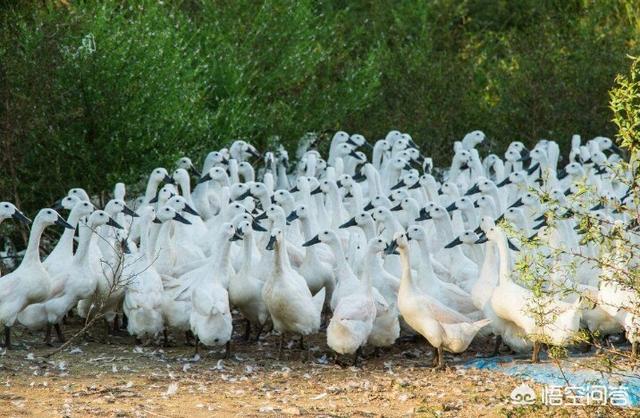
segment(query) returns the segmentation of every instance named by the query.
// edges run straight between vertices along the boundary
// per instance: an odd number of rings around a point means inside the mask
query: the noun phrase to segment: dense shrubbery
[[[291,147],[307,131],[343,129],[376,139],[393,127],[411,133],[441,164],[452,141],[471,129],[483,129],[497,149],[514,138],[531,142],[542,137],[567,141],[573,133],[615,135],[607,94],[617,73],[627,72],[626,54],[639,51],[640,21],[635,1],[446,0],[428,1],[232,1],[63,1],[25,2],[14,0],[0,4],[0,198],[17,201],[28,212],[55,200],[69,187],[81,185],[96,193],[109,189],[117,179],[132,183],[158,163],[169,165],[182,153],[200,159],[206,151],[241,136],[263,145],[275,136]]]

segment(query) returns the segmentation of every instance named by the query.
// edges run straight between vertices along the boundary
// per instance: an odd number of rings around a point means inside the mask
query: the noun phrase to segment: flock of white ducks
[[[519,244],[504,228],[504,223],[524,237],[535,235],[544,243],[536,252],[552,247],[594,255],[603,251],[596,242],[582,242],[574,215],[584,206],[599,201],[591,210],[604,226],[633,235],[634,206],[625,180],[631,180],[631,173],[613,172],[622,160],[621,152],[609,138],[597,137],[584,144],[574,135],[568,162],[561,169],[558,143],[541,139],[531,151],[520,142],[512,142],[502,157],[493,153],[482,159],[476,148],[486,136],[479,130],[454,143],[451,168],[437,171],[409,135],[394,130],[371,146],[363,136],[337,132],[332,139],[326,160],[317,150],[298,149],[296,166],[290,169],[288,154],[283,148],[261,155],[246,141],[235,141],[230,147],[208,153],[200,172],[188,157],[181,158],[172,174],[162,167],[151,171],[143,197],[126,198],[124,183],[116,184],[113,198],[103,210],[97,209],[86,191],[75,187],[53,208],[42,209],[33,220],[28,245],[19,267],[0,278],[0,323],[5,329],[5,347],[11,347],[11,328],[18,322],[32,330],[44,329],[48,345],[54,328],[60,341],[65,340],[61,326],[66,315],[103,315],[112,331],[120,329],[120,319],[137,340],[178,333],[207,346],[229,346],[233,331],[232,311],[236,310],[245,321],[244,339],[259,338],[265,327],[280,334],[280,356],[286,334],[299,335],[300,341],[325,329],[327,345],[339,355],[355,354],[355,362],[366,345],[378,349],[393,345],[402,333],[423,336],[434,350],[434,366],[445,367],[444,352],[463,353],[478,334],[496,337],[495,355],[503,343],[512,351],[540,353],[540,334],[548,344],[566,346],[580,329],[603,335],[625,333],[635,352],[640,337],[639,294],[605,279],[613,273],[586,260],[572,270],[566,257],[549,257],[555,280],[564,280],[576,289],[575,293],[550,296],[548,302],[557,313],[542,326],[526,308],[535,295],[518,280],[515,265]],[[42,261],[40,253],[40,236],[52,224],[66,228],[52,252]],[[11,203],[0,202],[0,221],[11,218],[30,224],[30,220]],[[544,223],[552,200],[565,212],[554,225]],[[583,184],[592,187],[578,196],[572,196]],[[70,211],[65,221],[55,209]],[[550,195],[550,201],[542,201],[540,193]],[[614,249],[610,259],[618,263]]]

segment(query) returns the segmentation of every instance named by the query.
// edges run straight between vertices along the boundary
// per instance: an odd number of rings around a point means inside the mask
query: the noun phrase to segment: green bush
[[[573,133],[615,136],[607,96],[617,73],[627,73],[627,55],[639,52],[640,21],[635,1],[594,2],[589,0],[465,0],[354,1],[334,0],[211,1],[207,0],[157,1],[73,1],[23,2],[16,0],[0,4],[0,198],[14,201],[30,213],[58,198],[70,187],[83,186],[95,194],[108,192],[116,180],[135,184],[156,165],[170,166],[183,153],[200,162],[207,151],[239,138],[247,138],[264,148],[275,136],[291,149],[307,131],[323,132],[342,129],[378,140],[391,128],[409,132],[441,165],[448,162],[452,141],[477,128],[487,132],[489,147],[500,153],[507,142],[518,139],[530,144],[542,137],[559,141],[565,146]]]

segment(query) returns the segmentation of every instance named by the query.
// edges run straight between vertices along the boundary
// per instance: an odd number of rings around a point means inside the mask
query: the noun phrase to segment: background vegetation
[[[530,143],[543,137],[567,143],[572,134],[616,136],[608,96],[617,74],[629,72],[628,55],[640,50],[640,11],[635,0],[602,1],[584,0],[424,0],[390,1],[340,0],[260,1],[248,0],[38,1],[4,0],[0,6],[0,199],[16,201],[28,214],[60,197],[69,187],[84,186],[91,194],[110,189],[115,181],[134,182],[157,165],[169,166],[182,154],[200,162],[206,152],[242,136],[263,147],[275,136],[291,149],[305,132],[342,129],[377,139],[394,127],[408,133],[442,164],[447,162],[452,141],[477,128],[486,131],[493,149],[500,152],[507,142],[518,139]]]

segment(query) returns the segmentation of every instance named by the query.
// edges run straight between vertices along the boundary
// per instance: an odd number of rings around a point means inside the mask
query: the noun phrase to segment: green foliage
[[[622,74],[617,76],[615,81],[615,85],[610,94],[611,99],[610,104],[612,110],[614,114],[613,120],[618,129],[618,138],[621,145],[636,154],[640,146],[640,58],[631,57],[632,61],[630,73],[628,76]]]
[[[456,0],[364,1],[322,0],[216,1],[194,0],[120,2],[116,0],[40,1],[36,2],[6,1],[0,7],[0,197],[15,201],[28,213],[62,196],[69,187],[85,186],[91,194],[108,192],[116,180],[135,184],[156,165],[170,166],[182,153],[200,162],[206,152],[238,138],[247,138],[262,148],[279,141],[291,150],[306,132],[323,133],[338,129],[358,132],[375,141],[392,128],[410,133],[440,165],[448,162],[452,141],[477,128],[489,134],[488,147],[498,152],[512,139],[530,143],[544,136],[567,144],[572,133],[613,136],[616,130],[607,107],[608,92],[616,74],[627,71],[626,53],[638,53],[640,34],[639,16],[633,1],[594,2],[583,0],[559,1]]]

